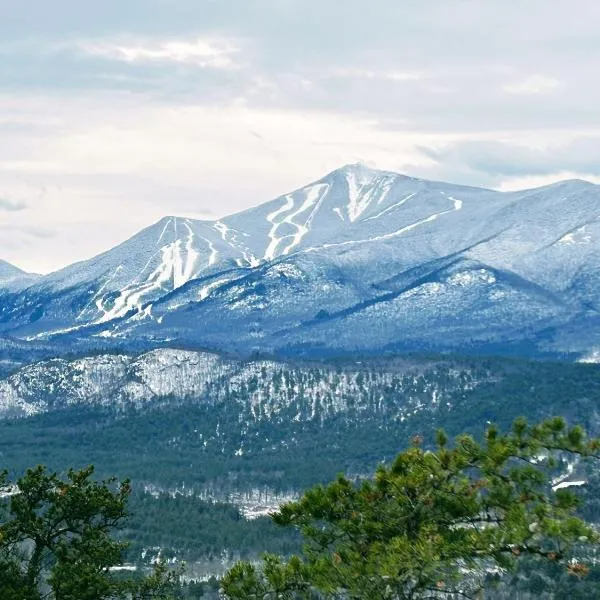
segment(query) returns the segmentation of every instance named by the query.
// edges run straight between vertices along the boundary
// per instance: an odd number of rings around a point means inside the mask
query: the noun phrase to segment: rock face
[[[218,221],[197,221],[169,216],[102,255],[15,288],[4,284],[0,266],[0,333],[15,338],[45,340],[67,344],[84,339],[90,344],[112,341],[124,347],[133,342],[168,343],[174,339],[196,347],[216,347],[223,350],[304,353],[352,351],[474,349],[491,352],[592,354],[600,345],[600,187],[583,181],[568,181],[532,190],[508,193],[421,180],[350,164],[303,188],[262,205]]]

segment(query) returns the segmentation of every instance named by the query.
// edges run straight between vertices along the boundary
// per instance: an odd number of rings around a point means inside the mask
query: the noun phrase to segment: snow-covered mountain
[[[84,340],[111,340],[125,345],[133,340],[155,343],[182,343],[244,351],[338,351],[396,349],[453,349],[470,347],[528,352],[588,353],[600,346],[600,186],[574,180],[527,191],[508,193],[422,180],[350,164],[305,187],[260,206],[214,222],[167,217],[104,254],[46,276],[24,289],[10,289],[0,280],[0,333],[24,339]]]

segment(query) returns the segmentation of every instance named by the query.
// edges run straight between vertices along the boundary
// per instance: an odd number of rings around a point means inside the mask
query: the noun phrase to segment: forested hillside
[[[572,422],[581,422],[594,432],[600,428],[600,365],[532,362],[491,358],[487,359],[443,357],[313,362],[250,361],[224,375],[219,369],[199,387],[183,385],[187,394],[148,395],[144,402],[111,402],[108,396],[97,402],[47,403],[48,411],[30,417],[0,420],[0,460],[16,474],[32,464],[43,463],[56,470],[95,463],[99,476],[132,476],[134,487],[132,533],[137,561],[145,548],[162,547],[190,560],[220,557],[224,552],[252,556],[265,549],[286,552],[295,542],[263,520],[246,522],[238,510],[221,503],[242,503],[240,496],[260,496],[264,512],[313,484],[331,480],[341,471],[356,479],[371,473],[378,463],[391,460],[416,433],[432,444],[435,430],[442,425],[451,435],[466,430],[477,434],[488,420],[505,427],[521,414],[535,420],[561,413]],[[586,509],[594,519],[599,508],[592,494]],[[77,381],[61,375],[61,384],[67,391]],[[144,372],[137,368],[139,389],[144,389]],[[185,515],[186,528],[180,526],[181,514]],[[162,381],[163,388],[169,389],[168,379]],[[596,477],[576,473],[576,478]]]

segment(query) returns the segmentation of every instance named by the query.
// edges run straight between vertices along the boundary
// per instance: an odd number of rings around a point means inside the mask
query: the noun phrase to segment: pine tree
[[[44,597],[59,600],[101,600],[107,598],[168,598],[174,583],[173,577],[162,566],[148,579],[130,580],[114,577],[110,568],[122,565],[126,544],[113,538],[114,531],[127,516],[127,500],[131,490],[128,481],[118,482],[111,480],[96,482],[93,478],[94,468],[90,467],[78,471],[69,469],[66,480],[40,466],[29,470],[12,486],[8,485],[5,472],[0,479],[0,496],[3,500],[0,504],[0,598],[8,600],[39,600]]]
[[[383,600],[470,597],[480,592],[489,571],[513,569],[524,556],[565,567],[572,576],[585,577],[588,566],[573,558],[570,550],[598,544],[600,537],[592,527],[576,514],[579,498],[569,489],[552,490],[551,478],[561,456],[598,457],[600,440],[587,439],[581,427],[568,428],[560,417],[532,426],[519,418],[509,433],[503,434],[494,426],[488,426],[482,443],[464,434],[450,447],[445,433],[439,430],[434,450],[426,450],[418,435],[410,448],[398,455],[391,467],[379,467],[373,479],[357,485],[342,477],[328,486],[311,488],[299,501],[283,506],[273,519],[280,525],[298,527],[306,542],[303,553],[286,561],[268,554],[260,568],[248,563],[238,563],[223,579],[223,589],[230,599],[331,598]]]

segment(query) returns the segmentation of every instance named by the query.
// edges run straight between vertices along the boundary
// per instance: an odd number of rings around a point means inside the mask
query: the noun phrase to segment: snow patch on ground
[[[585,356],[581,358],[579,358],[577,362],[582,363],[595,364],[600,363],[600,349],[595,349]]]
[[[573,245],[588,244],[592,242],[592,238],[591,234],[587,232],[586,225],[576,230],[568,233],[561,238],[557,243],[560,245]]]
[[[467,287],[477,283],[481,283],[490,285],[496,283],[496,278],[494,274],[485,269],[462,271],[455,274],[448,278],[447,282],[452,285],[463,287]]]

